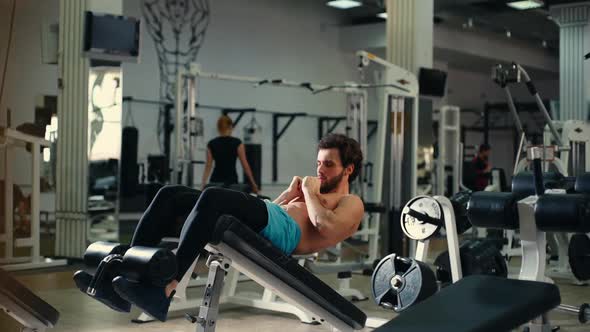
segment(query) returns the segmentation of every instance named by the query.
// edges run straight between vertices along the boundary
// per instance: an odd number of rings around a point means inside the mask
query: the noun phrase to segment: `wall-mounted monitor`
[[[447,74],[445,71],[434,69],[424,68],[420,68],[419,77],[419,94],[422,96],[427,96],[442,97],[445,95]]]
[[[139,62],[140,38],[140,19],[136,18],[109,14],[96,13],[87,11],[85,17],[85,27],[83,49],[85,55],[92,59],[111,61],[128,62]]]

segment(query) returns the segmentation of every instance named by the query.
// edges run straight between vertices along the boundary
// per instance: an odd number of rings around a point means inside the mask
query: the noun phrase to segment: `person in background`
[[[204,189],[207,183],[217,183],[222,184],[225,188],[238,183],[238,177],[236,169],[236,159],[239,158],[245,174],[250,184],[251,191],[258,194],[259,190],[255,181],[249,164],[246,157],[245,147],[241,140],[232,136],[233,126],[233,122],[231,118],[225,114],[220,116],[217,122],[218,136],[207,143],[207,156],[206,163],[202,179],[202,185],[201,190]],[[209,177],[214,162],[213,174]]]
[[[474,170],[476,174],[474,190],[477,191],[483,191],[489,183],[490,174],[491,170],[491,165],[489,161],[489,157],[491,150],[490,144],[485,143],[480,145],[478,154],[474,158],[472,161],[472,165]]]

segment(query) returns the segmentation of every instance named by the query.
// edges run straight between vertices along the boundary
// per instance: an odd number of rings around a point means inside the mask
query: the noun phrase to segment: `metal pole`
[[[508,103],[509,109],[514,117],[515,125],[516,126],[518,131],[520,135],[524,134],[524,130],[521,122],[519,117],[512,97],[509,89],[508,86],[505,86],[504,89]]]
[[[517,64],[518,70],[524,75],[526,83],[528,87],[544,117],[555,139],[560,147],[563,146],[561,139],[558,132],[553,123],[548,111],[547,110],[533,84],[530,77],[523,67]]]
[[[515,159],[515,163],[513,171],[513,175],[516,175],[517,169],[519,163],[520,157],[525,140],[525,135],[524,130],[521,135],[520,143],[518,149],[517,154]]]

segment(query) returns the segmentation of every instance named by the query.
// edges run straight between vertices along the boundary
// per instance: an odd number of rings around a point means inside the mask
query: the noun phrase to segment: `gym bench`
[[[42,332],[55,326],[59,319],[59,312],[33,293],[27,288],[8,274],[5,270],[0,269],[0,309],[4,311],[23,326],[22,331],[32,332],[33,331]]]

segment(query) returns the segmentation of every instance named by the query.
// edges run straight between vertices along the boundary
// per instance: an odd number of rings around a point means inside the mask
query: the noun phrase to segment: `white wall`
[[[326,83],[339,83],[356,78],[355,63],[351,53],[340,51],[337,18],[323,3],[312,1],[286,1],[258,0],[238,5],[235,0],[210,0],[211,12],[210,22],[198,60],[203,70],[230,74]],[[271,87],[252,88],[249,84],[214,81],[201,81],[198,103],[231,107],[253,107],[281,112],[303,112],[322,115],[344,115],[344,95],[328,93],[314,96],[303,90]],[[281,139],[279,145],[279,182],[288,182],[293,175],[307,175],[315,173],[315,145],[317,141],[317,120],[312,118],[297,118]],[[140,64],[125,64],[123,95],[137,98],[159,99],[159,69],[153,40],[144,28]],[[155,132],[156,107],[145,105],[133,104],[133,117],[140,131],[140,159],[150,153],[159,153]],[[264,127],[263,156],[263,184],[271,181],[272,122],[269,114],[258,114],[255,119]],[[212,110],[200,110],[205,122],[205,141],[216,136],[215,122],[220,113]],[[140,16],[139,0],[124,1],[124,15]],[[242,137],[241,125],[233,135]],[[251,115],[247,115],[240,124],[248,123]],[[206,155],[201,151],[201,159]],[[199,180],[201,168],[198,172]]]

